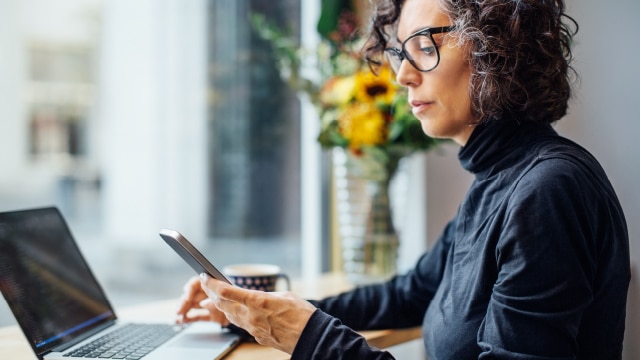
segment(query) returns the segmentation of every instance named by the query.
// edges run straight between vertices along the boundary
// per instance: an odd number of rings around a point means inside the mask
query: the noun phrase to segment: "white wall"
[[[426,176],[427,174],[427,241],[429,246],[434,244],[446,224],[455,214],[457,209],[473,179],[473,176],[461,167],[457,157],[458,152],[460,147],[454,143],[448,143],[441,146],[428,154]]]

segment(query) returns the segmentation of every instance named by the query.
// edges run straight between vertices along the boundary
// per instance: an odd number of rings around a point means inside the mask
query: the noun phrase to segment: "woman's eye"
[[[435,46],[424,46],[426,47],[421,47],[420,50],[424,55],[434,55],[435,53]]]
[[[410,45],[408,43],[408,48],[413,48],[413,52],[416,56],[425,57],[431,56],[435,56],[436,52],[436,48],[434,43],[429,36],[426,35],[417,36],[412,39]]]

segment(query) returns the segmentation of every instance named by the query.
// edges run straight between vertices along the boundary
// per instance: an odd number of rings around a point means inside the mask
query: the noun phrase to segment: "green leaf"
[[[321,9],[321,14],[317,26],[318,33],[326,39],[330,40],[330,34],[337,29],[339,17],[343,10],[352,10],[351,1],[349,0],[322,0]]]

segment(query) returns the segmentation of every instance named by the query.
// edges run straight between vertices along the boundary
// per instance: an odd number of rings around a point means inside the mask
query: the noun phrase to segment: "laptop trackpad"
[[[188,327],[177,337],[148,355],[145,359],[154,360],[177,359],[204,360],[219,359],[240,343],[240,337],[235,334],[227,332],[223,332],[218,324],[206,322],[192,324]]]
[[[168,344],[167,347],[175,347],[198,348],[210,348],[216,344],[224,345],[238,339],[236,335],[226,332],[223,333],[218,330],[218,332],[200,333],[184,333],[176,339]]]

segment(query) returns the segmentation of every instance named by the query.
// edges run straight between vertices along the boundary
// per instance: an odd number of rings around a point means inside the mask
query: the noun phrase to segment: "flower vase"
[[[385,280],[396,274],[399,243],[398,235],[394,226],[389,191],[390,184],[397,169],[401,156],[387,154],[382,160],[369,157],[357,156],[342,148],[335,148],[333,154],[333,165],[336,195],[336,204],[342,259],[342,268],[349,281],[355,284],[365,284]]]

